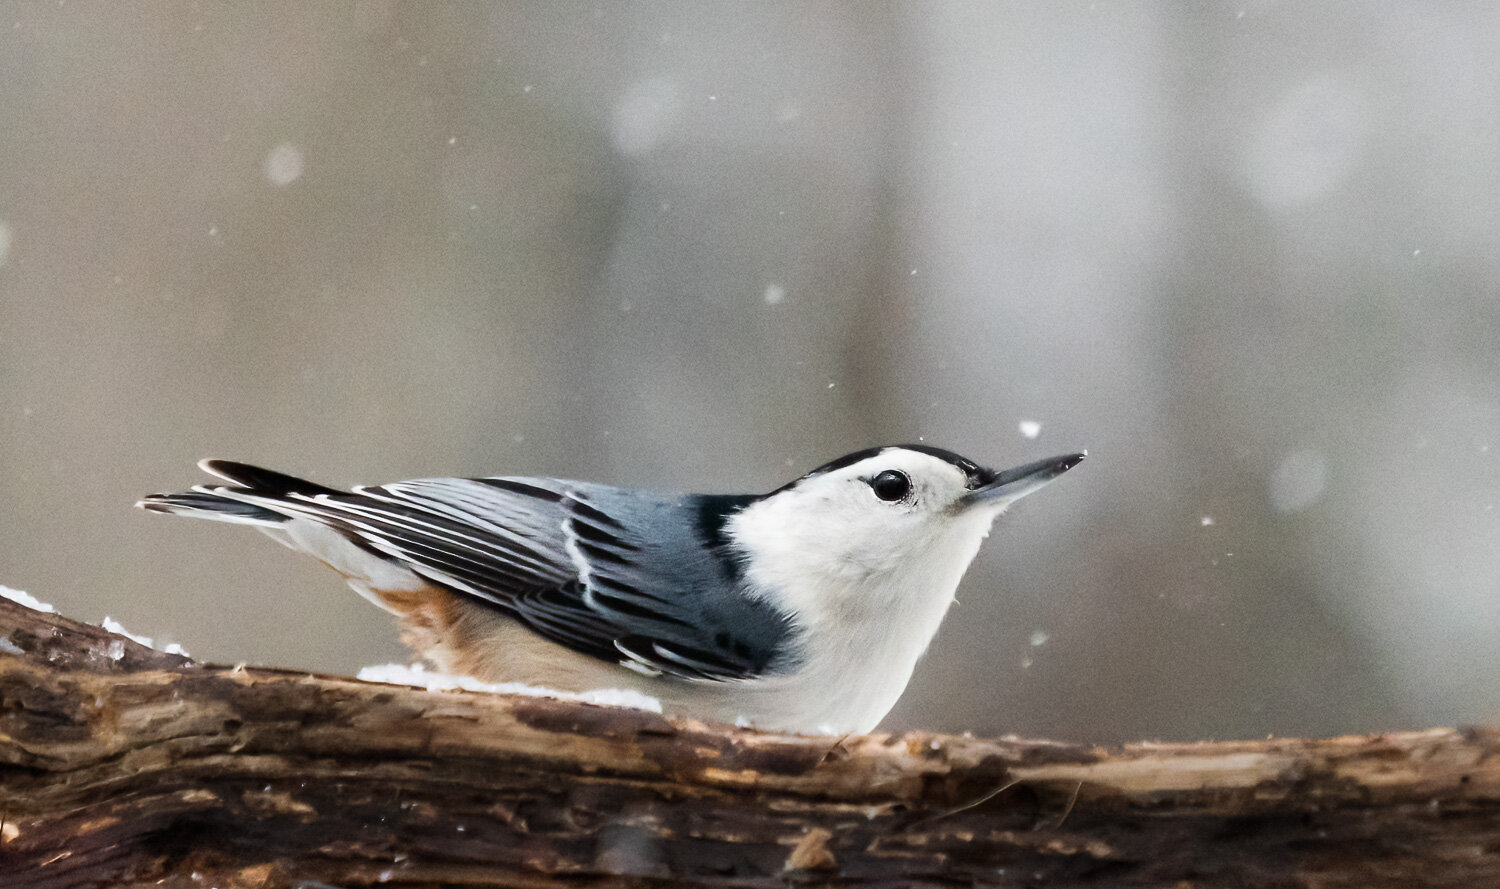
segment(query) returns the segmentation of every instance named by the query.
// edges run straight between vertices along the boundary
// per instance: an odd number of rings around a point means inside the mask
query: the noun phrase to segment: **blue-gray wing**
[[[712,679],[746,678],[789,665],[791,627],[786,617],[763,600],[743,594],[741,566],[729,550],[722,531],[726,518],[755,499],[748,496],[686,495],[674,498],[649,496],[593,484],[570,489],[562,503],[567,518],[564,524],[566,544],[581,569],[582,601],[589,609],[632,632],[614,643],[639,669]]]
[[[252,504],[278,514],[313,519],[339,531],[353,542],[471,600],[501,610],[542,635],[575,650],[644,672],[698,680],[738,680],[766,674],[788,665],[792,629],[785,616],[761,600],[735,594],[742,578],[721,534],[724,520],[752,497],[686,495],[679,497],[646,494],[600,485],[539,478],[419,479],[343,492],[315,486],[294,488],[293,479],[253,467],[216,461],[215,470],[242,487],[200,487],[196,491]]]
[[[534,630],[571,648],[651,674],[715,680],[745,679],[773,671],[788,661],[791,628],[785,616],[764,601],[739,594],[740,569],[721,537],[724,520],[753,497],[687,495],[671,497],[552,479],[494,478],[418,480],[356,491],[381,500],[386,507],[419,510],[455,522],[464,536],[478,537],[479,547],[455,534],[419,534],[410,522],[388,540],[400,547],[400,557],[432,579],[514,614]]]

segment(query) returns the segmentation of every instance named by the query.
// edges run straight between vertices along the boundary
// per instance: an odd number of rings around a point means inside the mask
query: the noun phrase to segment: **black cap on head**
[[[976,489],[992,483],[997,476],[993,470],[983,467],[964,457],[951,451],[922,444],[903,444],[872,447],[845,455],[815,468],[777,491],[791,487],[804,479],[835,471],[878,455],[886,450],[901,449],[923,453],[949,463],[963,472],[966,478],[966,488]]]

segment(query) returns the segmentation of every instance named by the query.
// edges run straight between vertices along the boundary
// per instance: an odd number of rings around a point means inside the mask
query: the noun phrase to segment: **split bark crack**
[[[934,735],[802,738],[672,720],[650,713],[534,698],[421,690],[283,670],[213,666],[158,652],[85,624],[0,600],[0,887],[167,886],[775,886],[835,883],[845,886],[1500,886],[1500,729],[1446,729],[1311,741],[1295,739],[1113,747]]]

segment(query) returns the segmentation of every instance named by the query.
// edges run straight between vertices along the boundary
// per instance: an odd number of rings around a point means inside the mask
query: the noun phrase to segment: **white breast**
[[[738,684],[741,706],[760,712],[745,715],[759,727],[817,727],[838,733],[871,731],[904,692],[916,664],[936,634],[961,579],[994,519],[992,512],[964,515],[947,524],[935,524],[902,547],[871,548],[851,547],[836,534],[803,525],[801,534],[786,533],[791,524],[758,503],[731,521],[730,532],[751,554],[745,568],[752,594],[762,596],[789,614],[802,633],[799,667],[785,675]]]

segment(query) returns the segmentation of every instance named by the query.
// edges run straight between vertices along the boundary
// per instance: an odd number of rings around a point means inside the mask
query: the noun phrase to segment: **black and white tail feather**
[[[230,484],[194,486],[190,492],[150,495],[137,504],[146,510],[258,527],[289,546],[316,555],[348,577],[352,586],[370,598],[369,586],[430,583],[513,618],[539,634],[570,649],[654,676],[718,682],[757,678],[791,667],[794,656],[792,620],[757,596],[723,595],[723,587],[742,584],[741,570],[720,532],[728,516],[758,498],[714,495],[648,496],[603,485],[544,478],[419,479],[342,491],[262,468],[226,460],[203,460],[199,467]],[[355,547],[335,556],[315,539],[329,531]],[[629,510],[629,525],[611,516],[611,506]]]

